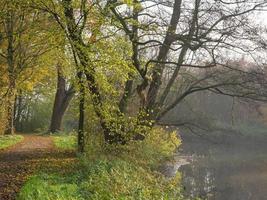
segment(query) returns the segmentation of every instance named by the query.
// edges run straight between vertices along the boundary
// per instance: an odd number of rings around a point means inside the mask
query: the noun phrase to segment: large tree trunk
[[[175,40],[173,39],[175,34],[180,17],[181,11],[182,0],[175,0],[173,9],[173,13],[171,19],[170,24],[165,37],[163,44],[160,49],[159,52],[157,59],[159,61],[153,70],[152,75],[152,80],[148,91],[147,98],[147,106],[150,110],[155,108],[156,106],[156,102],[157,98],[162,82],[162,77],[165,66],[165,65],[160,62],[164,62],[163,63],[167,60],[167,56],[169,51],[172,44]],[[158,111],[154,111],[155,114]]]
[[[14,108],[13,110],[14,106],[12,103],[8,102],[7,107],[8,107],[7,110],[7,122],[5,132],[6,135],[10,135],[14,134],[14,117],[13,119]]]
[[[16,131],[22,131],[22,122],[21,124],[22,114],[23,107],[22,103],[23,99],[21,91],[21,89],[16,96],[16,98],[14,108],[14,124]]]
[[[61,126],[64,114],[68,107],[70,102],[74,95],[74,89],[71,87],[70,89],[66,90],[66,81],[62,73],[61,67],[59,65],[57,68],[58,74],[57,89],[55,97],[53,111],[51,120],[50,129],[49,131],[53,133],[57,132],[61,130]]]
[[[15,96],[15,89],[16,85],[14,80],[11,78],[10,77],[9,84],[9,90],[7,94],[7,122],[5,130],[4,134],[5,133],[6,135],[10,135],[14,134],[14,114]]]
[[[5,132],[5,134],[14,134],[14,107],[16,88],[16,84],[15,63],[14,50],[15,52],[14,45],[14,40],[15,42],[14,35],[14,22],[12,17],[12,13],[8,13],[8,14],[5,21],[6,25],[6,33],[8,41],[7,50],[7,60],[8,68],[9,88],[7,94],[7,122]]]

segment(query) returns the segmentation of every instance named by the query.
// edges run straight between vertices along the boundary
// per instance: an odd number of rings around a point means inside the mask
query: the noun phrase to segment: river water
[[[252,136],[254,135],[245,136],[239,133],[219,133],[216,137],[206,135],[202,136],[196,136],[196,135],[187,133],[187,134],[182,135],[183,143],[180,151],[182,156],[187,156],[188,158],[189,164],[181,166],[179,170],[182,174],[182,181],[184,188],[184,192],[187,197],[198,197],[210,200],[267,200],[267,134]]]

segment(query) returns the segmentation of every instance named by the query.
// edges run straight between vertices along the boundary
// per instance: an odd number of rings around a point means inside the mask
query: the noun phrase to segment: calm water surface
[[[182,154],[188,156],[191,163],[183,166],[179,169],[182,174],[182,179],[186,196],[191,197],[202,197],[203,199],[214,200],[267,200],[267,136],[264,135],[259,137],[244,136],[239,134],[232,135],[224,134],[211,140],[204,137],[200,137],[192,135],[182,135],[183,141]]]

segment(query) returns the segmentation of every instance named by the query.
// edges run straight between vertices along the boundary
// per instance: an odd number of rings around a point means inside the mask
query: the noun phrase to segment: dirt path
[[[59,162],[65,159],[74,159],[74,152],[65,152],[57,150],[54,145],[51,137],[31,135],[24,135],[24,140],[10,148],[0,151],[0,200],[14,200],[16,196],[23,184],[29,176],[36,170],[40,168],[44,164],[49,167],[49,165],[54,164],[60,164]]]

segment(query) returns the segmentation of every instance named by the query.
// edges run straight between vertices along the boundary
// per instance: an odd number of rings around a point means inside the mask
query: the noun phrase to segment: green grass
[[[138,166],[136,166],[126,161],[119,159],[111,160],[100,159],[100,160],[92,162],[92,160],[80,161],[79,166],[75,171],[61,175],[58,173],[41,173],[30,178],[30,179],[22,189],[19,196],[18,200],[34,200],[38,199],[47,200],[123,200],[153,200],[157,199],[176,200],[182,199],[180,192],[179,186],[178,186],[172,182],[167,182],[163,177],[158,174],[157,175]]]
[[[170,179],[166,178],[156,170],[163,159],[172,155],[173,150],[181,143],[173,134],[160,133],[162,130],[153,132],[152,137],[148,136],[146,141],[140,142],[134,142],[128,145],[120,146],[107,146],[100,143],[101,139],[91,136],[91,143],[87,145],[87,154],[81,157],[70,165],[66,166],[63,161],[62,165],[55,169],[45,168],[30,178],[19,193],[18,200],[34,200],[38,199],[47,200],[157,200],[180,200],[185,198],[181,195],[180,184],[180,174]],[[59,136],[60,138],[55,137],[59,147],[66,147],[66,144],[73,143],[71,137]]]
[[[23,136],[19,135],[1,135],[0,138],[0,150],[3,149],[4,149],[13,145],[23,140]]]
[[[77,147],[77,137],[75,135],[59,134],[61,135],[53,136],[52,135],[54,142],[55,146],[60,149],[67,150],[75,150]]]
[[[77,184],[75,183],[71,183],[73,178],[74,177],[71,177],[67,178],[67,176],[63,177],[53,174],[47,175],[49,174],[40,174],[30,178],[30,179],[27,183],[23,188],[20,193],[18,200],[35,200],[39,199],[46,200],[76,200],[81,199],[79,194],[79,188],[77,188]]]

